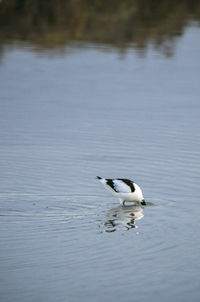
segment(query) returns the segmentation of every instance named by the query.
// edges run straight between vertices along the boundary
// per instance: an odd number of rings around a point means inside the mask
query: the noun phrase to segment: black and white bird
[[[144,205],[146,205],[141,188],[137,184],[132,181],[128,179],[116,178],[118,179],[108,179],[97,176],[97,178],[104,186],[106,188],[116,197],[120,199],[120,203],[124,205],[125,205],[125,202],[133,202],[138,203]]]

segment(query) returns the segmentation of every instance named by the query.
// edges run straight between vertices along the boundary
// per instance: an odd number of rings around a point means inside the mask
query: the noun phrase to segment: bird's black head
[[[147,204],[144,199],[143,199],[141,203],[141,205],[147,205]]]

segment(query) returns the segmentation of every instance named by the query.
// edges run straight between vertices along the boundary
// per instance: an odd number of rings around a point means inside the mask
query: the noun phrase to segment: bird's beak
[[[144,199],[143,199],[141,203],[141,205],[146,205],[146,203]]]

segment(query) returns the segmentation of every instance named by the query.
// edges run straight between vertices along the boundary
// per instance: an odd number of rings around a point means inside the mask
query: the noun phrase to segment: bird
[[[95,176],[104,186],[107,189],[112,193],[112,195],[120,199],[120,204],[121,204],[125,206],[125,202],[134,202],[138,204],[145,205],[146,205],[141,188],[136,183],[131,180],[123,178],[119,178],[111,179],[103,178],[99,176]]]

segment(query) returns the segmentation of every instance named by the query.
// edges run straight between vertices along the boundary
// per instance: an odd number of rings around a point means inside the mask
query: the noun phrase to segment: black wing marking
[[[124,182],[124,183],[130,187],[132,193],[133,192],[135,191],[135,187],[133,181],[132,181],[128,179],[122,179],[118,178],[118,180],[120,180]]]
[[[106,179],[106,181],[107,185],[108,185],[116,192],[118,192],[115,187],[114,184],[113,180],[111,179]]]
[[[131,180],[118,178],[115,180],[119,180],[123,182],[130,188],[131,192],[134,192],[135,190],[135,188],[133,182]],[[118,186],[114,183],[114,180],[116,179],[106,179],[106,181],[107,185],[108,185],[116,192],[121,192],[119,191],[118,191],[116,187]]]

